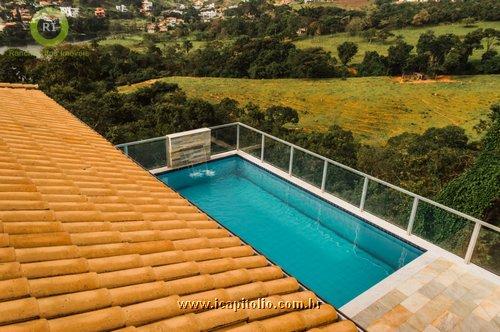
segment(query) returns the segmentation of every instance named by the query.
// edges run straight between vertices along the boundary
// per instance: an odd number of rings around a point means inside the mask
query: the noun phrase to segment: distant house
[[[128,10],[126,6],[122,4],[120,5],[116,5],[115,7],[118,12],[122,12],[123,13],[128,12]]]
[[[300,36],[305,35],[307,31],[308,30],[304,27],[300,28],[296,31],[296,33],[299,37]]]
[[[61,12],[67,17],[77,18],[79,15],[79,8],[77,7],[59,7]]]
[[[151,33],[150,34],[154,33],[158,31],[158,25],[155,23],[148,23],[146,27],[147,33]]]
[[[96,17],[100,17],[102,18],[106,17],[106,12],[105,8],[101,7],[96,7],[98,8],[95,8],[94,14]]]
[[[29,22],[32,18],[32,16],[30,12],[27,8],[15,8],[11,10],[11,14],[14,19],[21,19],[21,21],[25,22]]]
[[[167,27],[175,27],[184,23],[184,20],[176,17],[168,17],[160,23],[163,25]],[[160,27],[160,31],[162,31],[161,26]]]
[[[197,9],[201,9],[203,7],[204,3],[204,1],[200,0],[195,0],[193,3],[193,7]]]
[[[200,17],[201,15],[202,20],[207,21],[208,21],[216,17],[217,17],[217,12],[214,10],[205,10],[200,12]]]
[[[140,11],[143,14],[147,16],[151,15],[151,11],[153,10],[153,4],[151,1],[147,0],[143,0],[142,3]]]
[[[43,7],[47,6],[52,5],[53,2],[51,1],[42,1],[44,0],[40,1],[39,0],[38,7]]]
[[[22,27],[22,25],[18,23],[14,22],[5,22],[7,23],[0,24],[0,31],[8,30],[9,29],[13,29],[17,28],[18,25]]]

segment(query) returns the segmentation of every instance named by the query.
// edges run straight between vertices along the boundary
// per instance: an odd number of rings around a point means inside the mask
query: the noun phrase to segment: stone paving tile
[[[450,308],[449,307],[450,312],[451,312],[461,317],[466,317],[478,306],[472,302],[470,302],[464,301],[460,299],[455,301],[454,301]]]
[[[430,299],[419,292],[417,290],[417,292],[408,297],[403,301],[402,300],[401,305],[411,312],[415,313],[420,309],[427,303],[431,300]]]
[[[437,281],[436,280],[432,280],[432,281],[426,284],[422,287],[419,290],[420,293],[425,296],[431,299],[435,298],[437,296],[445,290],[446,286],[445,286]]]
[[[424,283],[414,278],[410,278],[397,287],[397,291],[398,290],[404,294],[404,295],[409,296],[418,290],[423,286],[424,286]]]
[[[479,317],[473,314],[471,314],[455,327],[455,331],[466,332],[492,332],[497,331],[495,323],[485,321]]]
[[[447,310],[452,303],[452,301],[446,297],[442,295],[438,295],[438,296],[431,300],[415,313],[416,317],[417,316],[427,325],[433,321],[444,312]]]
[[[391,309],[381,303],[377,301],[356,315],[353,319],[355,321],[362,326],[367,326],[381,317]]]
[[[368,331],[383,331],[383,329],[388,330],[398,330],[399,326],[403,324],[409,317],[413,314],[400,305],[397,305],[391,310],[385,314],[379,319],[372,324],[373,325],[368,326]]]
[[[480,307],[482,307],[491,319],[492,319],[496,318],[494,317],[500,314],[500,304],[497,303],[487,298],[482,301],[481,300]]]
[[[426,322],[423,317],[424,316],[413,315],[407,320],[406,324],[408,324],[415,328],[415,329],[419,331],[423,331],[429,324],[429,322]]]
[[[445,289],[442,294],[443,294],[455,300],[459,299],[469,291],[469,289],[462,285],[457,282],[454,282]]]
[[[466,271],[463,267],[443,259],[437,259],[406,280],[400,281],[396,287],[373,304],[356,315],[354,319],[368,330],[376,332],[381,331],[388,332],[393,331],[412,332],[416,331],[439,332],[453,332],[457,331],[470,332],[487,332],[500,331],[500,287],[494,284]]]
[[[500,315],[496,315],[494,319],[491,321],[495,322],[496,326],[497,325],[499,331],[500,329]]]
[[[440,274],[434,280],[442,284],[447,287],[454,283],[459,277],[460,275],[450,269],[447,270]]]
[[[447,260],[442,258],[438,258],[430,264],[429,265],[431,268],[439,272],[442,272],[446,270],[453,265],[453,263]]]
[[[368,327],[367,330],[370,332],[394,332],[398,331],[399,332],[399,329],[386,324],[387,323],[376,321],[378,322],[376,322]]]
[[[380,318],[383,320],[387,322],[392,326],[397,326],[395,327],[402,325],[410,316],[411,318],[412,313],[402,306],[401,305],[397,305],[391,310]]]
[[[396,289],[395,289],[388,293],[380,299],[377,301],[379,302],[386,307],[390,309],[394,308],[394,307],[402,302],[407,296],[398,290]]]
[[[418,330],[410,324],[406,322],[404,323],[398,327],[398,331],[401,332],[419,332],[419,330]]]
[[[465,273],[467,274],[463,274],[457,281],[459,283],[470,289],[474,287],[479,281],[480,283],[480,278],[476,276],[469,273]]]
[[[456,325],[458,325],[463,319],[463,318],[451,312],[447,311],[445,311],[445,312],[435,319],[432,324],[436,328],[441,331],[453,331]]]
[[[426,326],[428,327],[424,327],[426,328],[421,331],[425,332],[440,332],[437,328],[431,325]]]

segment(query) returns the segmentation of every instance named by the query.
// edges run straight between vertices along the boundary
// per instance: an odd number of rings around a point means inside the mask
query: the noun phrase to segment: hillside
[[[295,45],[300,48],[315,47],[321,47],[337,56],[337,46],[346,41],[349,41],[358,44],[359,50],[353,60],[353,63],[360,63],[366,51],[376,51],[380,54],[387,55],[387,50],[392,42],[382,43],[378,43],[374,42],[370,43],[360,36],[351,36],[346,33],[338,33],[331,35],[326,35],[310,37],[306,37],[295,42]],[[448,34],[450,33],[462,37],[474,30],[480,28],[484,29],[491,28],[500,29],[500,22],[477,22],[474,27],[464,27],[463,24],[446,24],[429,27],[415,28],[407,28],[390,31],[397,36],[399,35],[403,36],[405,41],[411,45],[416,45],[421,34],[429,30],[434,31],[436,35]],[[478,50],[470,58],[479,60],[484,51]]]
[[[500,75],[483,75],[479,76],[455,77],[441,82],[413,83],[400,83],[391,77],[381,77],[314,80],[285,79],[279,80],[259,80],[216,78],[171,77],[162,79],[167,82],[175,82],[191,96],[217,102],[226,97],[232,98],[244,104],[250,101],[265,107],[274,104],[289,106],[300,111],[300,125],[308,129],[325,129],[332,124],[337,124],[354,132],[362,142],[374,144],[382,144],[389,138],[406,131],[421,133],[430,127],[441,127],[452,124],[464,127],[471,138],[478,138],[473,127],[488,114],[489,105],[500,99],[500,92],[497,88],[500,83]],[[120,88],[120,92],[129,92],[153,82],[149,81]]]

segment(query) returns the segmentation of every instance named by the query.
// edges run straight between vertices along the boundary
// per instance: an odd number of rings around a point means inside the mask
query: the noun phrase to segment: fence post
[[[476,222],[473,230],[466,254],[464,259],[466,264],[469,264],[471,260],[473,252],[476,246],[476,244],[480,231],[481,227],[481,223]]]
[[[411,212],[408,225],[407,231],[408,235],[411,235],[415,219],[418,205],[419,201],[418,197],[415,197],[413,203]]]
[[[326,182],[327,170],[328,166],[328,162],[326,159],[324,162],[323,172],[322,176],[321,191],[324,192],[325,190]]]
[[[264,160],[264,150],[265,140],[265,136],[266,135],[262,134],[261,143],[261,155],[260,159],[262,163]]]
[[[128,145],[125,145],[124,147],[124,151],[125,155],[129,156],[128,155]]]
[[[364,209],[365,202],[367,193],[368,185],[368,181],[369,181],[368,177],[365,177],[364,180],[363,188],[362,193],[360,204],[360,210],[363,211]]]
[[[236,141],[236,150],[239,150],[240,148],[240,127],[239,123],[235,126],[237,126]]]
[[[295,147],[291,146],[290,153],[289,165],[289,169],[288,172],[291,177],[292,174],[292,169],[294,153],[294,148]]]

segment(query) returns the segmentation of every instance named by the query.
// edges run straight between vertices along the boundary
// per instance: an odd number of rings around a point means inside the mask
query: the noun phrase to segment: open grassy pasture
[[[292,7],[296,8],[307,7],[318,7],[322,6],[324,7],[328,6],[332,6],[349,9],[359,9],[368,6],[374,2],[371,0],[327,0],[323,1],[319,1],[306,4],[297,2],[292,3]]]
[[[333,55],[337,56],[337,46],[346,41],[356,42],[359,48],[357,55],[353,59],[353,63],[360,63],[363,59],[364,55],[366,51],[376,51],[380,54],[386,55],[388,49],[391,44],[390,40],[386,43],[369,43],[360,36],[351,36],[346,33],[336,33],[338,34],[319,36],[309,37],[296,41],[295,44],[300,48],[317,47],[321,47],[328,51],[332,52]],[[500,22],[478,22],[474,28],[465,28],[461,23],[440,25],[431,27],[411,28],[392,30],[395,35],[402,35],[407,43],[411,45],[416,45],[420,35],[428,30],[433,30],[438,35],[451,33],[459,36],[463,36],[472,31],[478,28],[493,28],[500,29]],[[484,51],[478,49],[472,56],[473,59],[479,59]]]
[[[488,114],[489,105],[500,100],[500,75],[482,75],[478,76],[453,77],[451,82],[416,83],[400,83],[389,77],[312,80],[286,79],[278,80],[262,80],[215,78],[171,77],[162,79],[162,81],[177,83],[192,97],[197,97],[216,102],[226,97],[233,98],[242,104],[252,102],[264,107],[272,105],[283,105],[293,107],[300,112],[300,126],[309,129],[325,130],[332,124],[337,124],[354,132],[361,141],[373,144],[382,144],[389,138],[406,131],[420,133],[431,127],[441,127],[452,124],[462,126],[473,139],[478,138],[473,127]],[[119,88],[121,92],[129,92],[153,82],[149,81]]]

